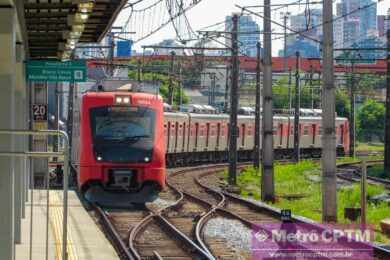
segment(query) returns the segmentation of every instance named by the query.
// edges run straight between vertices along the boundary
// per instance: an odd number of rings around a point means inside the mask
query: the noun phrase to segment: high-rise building
[[[386,34],[385,27],[386,19],[385,21],[386,16],[384,15],[378,15],[377,18],[377,28],[379,37],[381,37],[385,35]]]
[[[320,47],[318,42],[311,40],[316,39],[320,41],[322,38],[322,26],[318,26],[322,23],[322,9],[311,9],[309,15],[302,13],[295,15],[290,16],[290,27],[295,31],[300,31],[304,32],[300,34],[290,35],[287,39],[287,56],[295,55],[295,52],[299,51],[302,57],[319,57],[320,53]]]
[[[344,32],[347,32],[346,38],[352,33],[353,34],[358,30],[358,38],[354,38],[357,40],[363,40],[368,37],[374,34],[377,29],[377,4],[372,0],[342,0],[341,5],[341,15],[345,15],[344,20],[345,21],[344,28]],[[361,9],[356,12],[359,8]],[[336,10],[340,11],[339,9]],[[351,28],[356,27],[358,28]]]
[[[239,46],[240,50],[240,54],[244,54],[252,57],[256,57],[257,51],[256,45],[260,40],[260,30],[258,24],[253,20],[251,16],[245,15],[243,16],[239,16],[238,29],[239,34],[238,35]],[[232,16],[227,16],[225,19],[225,31],[232,31]],[[227,46],[231,46],[231,37],[227,37],[226,42],[225,40]]]

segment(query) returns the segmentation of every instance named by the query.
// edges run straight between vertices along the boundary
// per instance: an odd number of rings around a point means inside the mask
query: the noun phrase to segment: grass
[[[384,151],[384,144],[382,143],[362,143],[358,142],[356,147],[356,151]]]
[[[291,209],[294,214],[306,217],[320,222],[322,217],[321,200],[321,173],[319,163],[312,161],[303,161],[297,164],[289,164],[285,165],[275,164],[275,190],[277,198],[273,206],[284,209]],[[237,177],[238,184],[242,196],[251,197],[255,199],[260,199],[260,188],[261,172],[251,167],[243,170],[241,174]],[[344,186],[338,190],[338,219],[340,223],[349,223],[349,220],[344,218],[344,207],[359,207],[360,199],[360,184],[355,184],[351,186]],[[367,210],[367,222],[374,225],[379,230],[379,224],[381,220],[390,217],[390,209],[388,203],[374,204],[369,202]],[[372,185],[368,185],[367,190],[368,199],[374,196],[385,192],[384,188]],[[377,239],[379,242],[390,243],[390,237],[379,235]],[[224,177],[227,178],[227,172],[223,172]]]
[[[368,167],[367,172],[368,175],[374,177],[386,179],[389,179],[390,181],[390,176],[386,175],[384,169],[384,165],[375,165]]]

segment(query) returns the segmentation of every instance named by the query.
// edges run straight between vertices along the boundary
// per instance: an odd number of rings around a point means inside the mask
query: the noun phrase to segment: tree
[[[142,80],[150,81],[154,81],[160,83],[160,87],[159,91],[165,102],[168,96],[169,74],[169,62],[156,60],[157,61],[152,61],[145,65],[142,70]],[[179,104],[180,96],[179,81],[175,76],[173,80],[174,98],[174,105]],[[136,66],[136,62],[131,62],[129,65],[129,71],[128,75],[130,79],[136,80],[138,77],[138,71]],[[189,102],[189,98],[185,94],[183,90],[181,90],[182,98],[182,104],[186,104]]]
[[[340,89],[336,89],[336,111],[338,116],[343,117],[348,117],[349,119],[350,113],[350,106],[351,106],[349,97],[345,90]]]
[[[383,141],[384,128],[385,108],[384,104],[378,102],[372,99],[367,99],[359,110],[358,113],[358,134],[359,138],[368,141],[372,141],[372,138],[375,137],[379,138],[379,140]]]

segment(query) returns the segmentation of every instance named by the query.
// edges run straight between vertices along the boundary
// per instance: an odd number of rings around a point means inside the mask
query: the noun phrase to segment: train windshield
[[[109,106],[107,107],[100,107],[91,109],[90,113],[92,133],[94,146],[94,151],[98,161],[121,162],[150,162],[153,150],[154,129],[155,121],[155,111],[149,108],[139,107],[121,107]]]

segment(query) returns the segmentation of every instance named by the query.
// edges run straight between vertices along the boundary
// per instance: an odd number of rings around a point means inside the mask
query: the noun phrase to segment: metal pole
[[[257,44],[257,57],[256,78],[256,95],[255,116],[255,135],[254,156],[254,167],[258,169],[260,169],[260,158],[261,154],[260,139],[260,129],[261,107],[261,87],[260,83],[261,77],[261,44],[259,41]]]
[[[366,203],[367,184],[367,167],[366,162],[364,159],[362,162],[361,168],[362,166],[361,179],[361,201],[360,199],[361,205],[361,225],[366,225],[366,207],[367,201]]]
[[[67,124],[67,131],[70,141],[72,137],[73,123],[73,111],[74,93],[75,83],[71,82],[73,83],[69,83],[68,103],[68,107]],[[71,148],[71,143],[70,146]]]
[[[300,132],[301,130],[299,126],[300,118],[300,75],[299,71],[300,67],[300,53],[296,51],[296,62],[295,83],[295,102],[294,123],[294,158],[295,162],[299,162],[300,160]]]
[[[226,113],[228,109],[228,107],[229,87],[229,65],[226,65],[226,77],[225,94],[225,106],[224,108]]]
[[[216,73],[212,73],[212,85],[211,90],[212,88],[211,95],[211,104],[209,105],[214,106],[215,104],[215,96],[216,80]]]
[[[386,108],[385,127],[385,151],[384,164],[385,174],[390,177],[390,29],[388,29],[387,32],[387,73],[386,77],[387,81],[386,100]]]
[[[183,81],[182,76],[182,68],[180,60],[179,63],[179,83],[178,81],[179,85],[179,111],[181,106],[183,102],[182,98],[183,100],[183,88],[182,79]]]
[[[274,201],[275,197],[274,190],[274,172],[273,163],[274,159],[273,144],[273,113],[272,90],[272,53],[271,30],[271,13],[270,0],[264,0],[264,41],[263,48],[264,46],[263,69],[263,115],[263,128],[262,157],[262,169],[261,192],[261,199],[264,201]]]
[[[310,65],[310,73],[309,84],[311,91],[311,108],[314,109],[314,95],[313,80],[313,73],[314,73],[313,69],[313,65]]]
[[[169,78],[168,95],[168,103],[169,105],[173,105],[174,98],[173,87],[173,75],[174,71],[173,70],[174,64],[174,60],[175,52],[172,51],[171,54],[170,69]]]
[[[239,99],[238,94],[239,69],[238,48],[238,23],[239,17],[235,14],[232,19],[233,20],[232,37],[232,82],[230,94],[230,113],[229,146],[229,185],[236,185],[237,149],[237,139],[238,135],[237,130],[237,121],[238,99]]]
[[[288,96],[289,100],[288,115],[288,126],[287,141],[286,148],[288,149],[290,148],[290,144],[291,126],[291,119],[292,101],[291,89],[292,87],[292,72],[290,67],[289,71],[288,86]]]
[[[333,49],[333,12],[332,1],[328,0],[323,1],[323,31],[324,35],[323,40],[323,64],[322,68],[323,72],[322,108],[323,106],[322,119],[323,132],[322,139],[322,146],[323,150],[322,157],[322,220],[325,222],[337,222],[337,204],[336,159],[336,147],[335,124],[335,99],[334,76]]]
[[[142,74],[141,69],[141,61],[142,60],[138,59],[137,64],[137,80],[140,85],[141,81],[141,72]]]
[[[285,13],[283,17],[284,31],[284,55],[284,71],[287,71],[288,69],[288,65],[287,48],[287,20],[289,13]]]
[[[354,69],[354,63],[355,62],[351,61],[351,68],[350,97],[351,108],[350,111],[350,124],[349,128],[350,136],[350,147],[349,145],[350,153],[350,157],[355,157],[355,102],[354,104],[355,98],[355,88]]]

